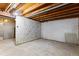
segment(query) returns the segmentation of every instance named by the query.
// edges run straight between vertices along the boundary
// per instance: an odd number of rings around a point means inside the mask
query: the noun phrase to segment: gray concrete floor
[[[79,46],[77,45],[78,46],[75,45],[63,43],[50,40],[40,39],[36,40],[26,43],[16,46],[15,45],[13,40],[12,39],[8,39],[6,40],[0,40],[0,56],[79,56]]]

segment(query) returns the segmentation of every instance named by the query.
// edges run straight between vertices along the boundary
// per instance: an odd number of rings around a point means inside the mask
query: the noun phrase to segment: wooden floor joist
[[[47,12],[49,13],[40,14],[35,16],[30,19],[32,19],[43,22],[48,20],[49,22],[51,18],[51,20],[55,19],[59,19],[65,17],[73,16],[74,14],[74,16],[78,16],[79,14],[79,4],[69,4],[71,5],[64,6],[60,8],[60,10],[57,9],[57,11],[52,11],[54,10]],[[71,6],[71,7],[70,8],[70,6]],[[77,14],[78,15],[76,15],[76,14]]]

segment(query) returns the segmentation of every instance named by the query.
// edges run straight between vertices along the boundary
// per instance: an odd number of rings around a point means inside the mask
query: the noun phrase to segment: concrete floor
[[[54,41],[42,39],[35,40],[30,42],[26,43],[16,46],[15,45],[13,40],[9,39],[5,40],[0,40],[0,56],[73,56],[71,55],[76,56],[74,55],[79,56],[79,46],[68,44]]]

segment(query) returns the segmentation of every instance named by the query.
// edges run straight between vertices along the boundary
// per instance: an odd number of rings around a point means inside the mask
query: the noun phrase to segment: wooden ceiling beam
[[[34,18],[40,18],[38,17],[43,18],[50,17],[54,16],[59,15],[63,13],[68,13],[69,11],[72,12],[73,11],[74,13],[75,9],[79,9],[79,7],[75,7],[73,8],[67,9],[59,11],[52,13],[44,15],[40,15],[40,16]],[[51,16],[51,15],[52,15],[53,16]]]
[[[35,13],[29,16],[29,17],[33,17],[37,15],[42,14],[44,13],[52,10],[63,6],[68,4],[70,3],[64,3],[66,4],[61,4],[48,9],[42,11],[37,13]]]
[[[9,4],[10,3],[0,3],[0,11],[5,11],[5,10]]]
[[[18,3],[20,4],[16,7],[16,11],[17,10],[22,7],[25,3]]]
[[[79,15],[78,11],[79,13],[79,9],[78,9],[74,11],[72,9],[72,12],[70,11],[63,13],[56,15],[53,16],[52,14],[51,17],[41,18],[43,17],[37,18],[32,18],[32,19],[36,20],[40,21],[38,20],[43,21],[52,19],[53,21],[53,19],[65,17],[73,15],[76,17],[77,16],[79,16]],[[76,14],[77,14],[77,15],[76,16]]]
[[[23,10],[25,10],[32,6],[36,4],[37,3],[24,3],[21,7],[16,10],[19,10],[23,12],[25,11]]]
[[[10,3],[5,10],[6,13],[7,11],[12,5],[12,3]]]
[[[69,9],[77,6],[78,5],[74,6],[73,4],[70,4],[65,6],[52,10],[45,13],[39,14],[33,17],[36,17],[34,18],[42,17],[44,15],[51,15],[49,14],[53,13],[57,12],[58,14],[58,11],[61,11]]]
[[[31,6],[23,11],[23,15],[26,14],[31,11],[45,4],[43,3],[38,3],[36,4],[32,6]]]
[[[14,9],[20,4],[18,3],[11,3],[9,7],[8,5],[8,9],[5,11],[9,12],[13,9]]]
[[[72,12],[68,11],[69,12],[65,12],[57,15],[51,15],[47,17],[41,18],[43,17],[37,18],[33,18],[35,19],[39,19],[44,20],[42,19],[46,20],[44,19],[50,19],[50,18],[54,19],[55,17],[59,17],[67,15],[74,14],[79,12],[79,9],[78,9],[74,11],[72,9]]]
[[[41,8],[43,5],[39,8],[41,9],[38,9],[29,13],[25,14],[24,16],[28,17],[29,16],[36,13],[40,12],[49,8],[59,5],[61,3],[57,4],[53,4],[52,2],[52,4],[45,7]]]
[[[47,13],[43,14],[44,13],[34,16],[36,17],[32,17],[30,18],[36,20],[40,21],[51,20],[49,19],[61,18],[67,16],[67,15],[70,16],[72,15],[77,16],[78,14],[79,17],[79,8],[78,4],[71,4],[66,6],[68,7],[67,8],[63,8],[63,7],[56,9],[58,10],[54,9],[57,11],[54,11],[52,10]],[[71,7],[69,6],[71,5]],[[77,14],[77,15],[76,15],[76,14]]]
[[[68,18],[70,18],[79,17],[79,13],[73,13],[75,14],[72,13],[70,14],[69,14],[58,16],[50,18],[49,18],[42,20],[40,18],[40,22],[44,22],[48,21],[57,20]],[[35,18],[35,20],[36,20],[36,19]]]

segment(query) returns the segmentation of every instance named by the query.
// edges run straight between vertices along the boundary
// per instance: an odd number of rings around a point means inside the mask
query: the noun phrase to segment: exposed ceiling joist
[[[43,11],[52,7],[59,5],[61,3],[57,4],[53,4],[53,3],[50,5],[48,5],[42,8],[41,8],[29,13],[26,13],[24,16],[28,17],[29,16],[36,13]]]
[[[59,19],[65,17],[63,18],[70,17],[79,17],[79,4],[69,4],[67,5],[66,5],[60,8],[53,10],[55,11],[52,10],[48,12],[43,14],[43,13],[34,17],[32,17],[32,19],[43,22],[46,21],[54,20]]]
[[[37,18],[41,17],[40,18],[44,17],[43,18],[55,16],[60,14],[63,13],[70,13],[67,11],[70,11],[75,12],[72,10],[76,10],[77,9],[78,11],[79,7],[75,7],[73,8],[66,9],[59,11],[56,12],[52,13],[54,12],[44,15],[40,15],[39,17],[34,17]],[[51,16],[51,15],[52,15],[53,16]]]
[[[9,4],[10,3],[0,3],[0,11],[4,11],[6,9]]]
[[[43,22],[46,21],[54,20],[62,18],[65,18],[71,16],[79,16],[79,4],[77,3],[10,3],[12,4],[8,3],[2,3],[0,4],[0,8],[1,12],[0,10],[0,15],[11,17],[12,16],[13,18],[12,14],[14,13],[20,15],[21,13],[21,15],[32,19],[35,20]]]
[[[32,17],[39,14],[50,11],[51,10],[61,7],[70,3],[64,3],[66,4],[61,4],[53,7],[40,12],[32,14],[29,16],[26,17]]]
[[[22,11],[22,12],[28,8],[34,5],[35,4],[37,3],[24,3],[21,7],[16,10],[18,10]]]
[[[9,12],[13,9],[17,7],[19,4],[20,3],[12,3],[7,7],[6,11]]]
[[[43,3],[40,4],[39,2],[38,4],[34,4],[34,5],[28,8],[23,11],[23,15],[26,14],[31,11],[45,4]]]
[[[12,5],[12,3],[10,3],[5,10],[6,13],[7,11]]]
[[[66,18],[70,18],[79,17],[79,15],[78,17],[79,13],[73,13],[75,14],[71,13],[70,14],[60,15],[61,16],[56,16],[52,18],[47,19],[49,18],[42,20],[40,18],[40,22],[44,22],[49,21],[59,20],[62,19],[62,20]]]

